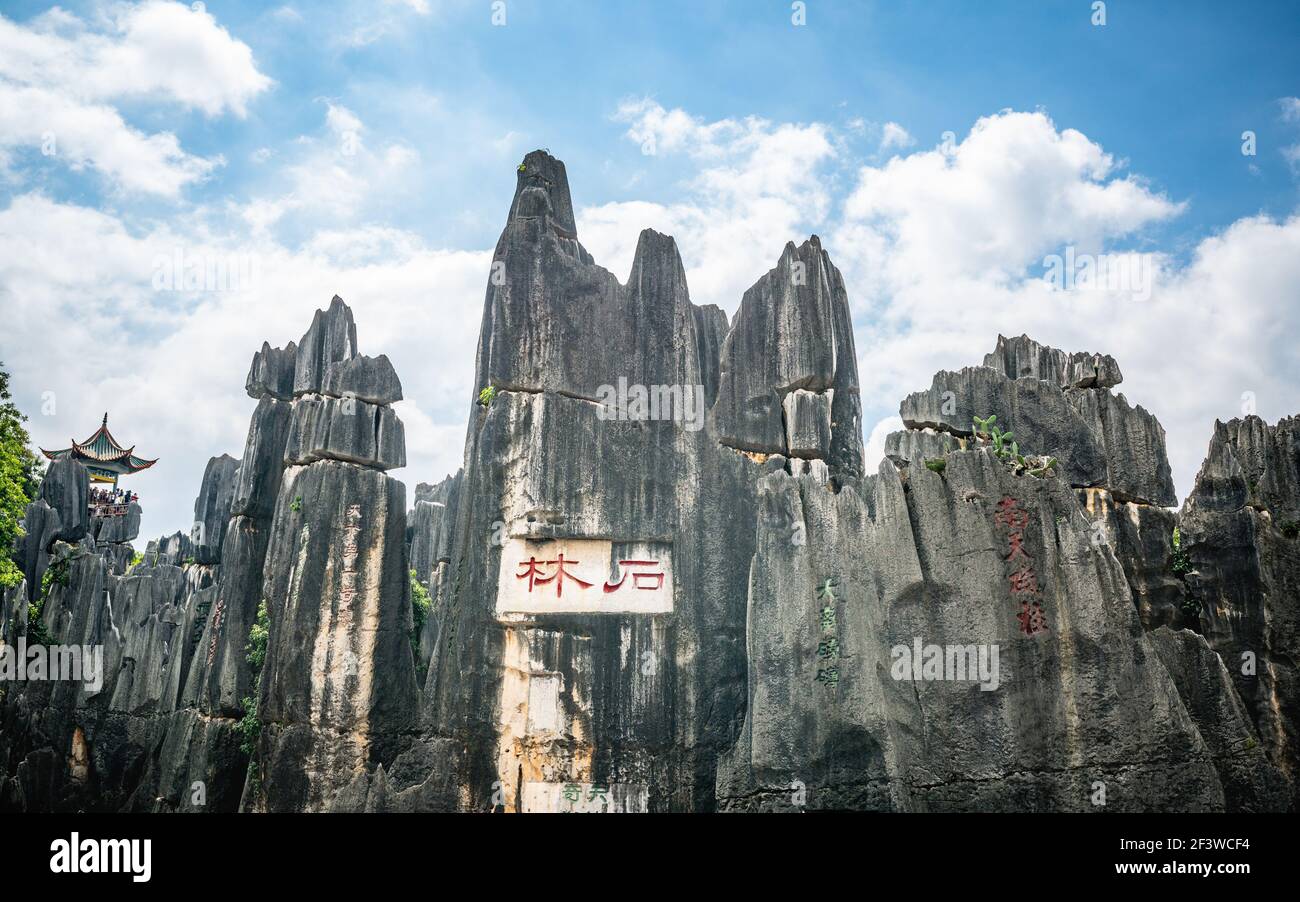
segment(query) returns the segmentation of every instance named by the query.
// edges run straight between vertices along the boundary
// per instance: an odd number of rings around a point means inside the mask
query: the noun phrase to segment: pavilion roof
[[[113,436],[107,426],[107,412],[100,427],[90,436],[80,443],[73,439],[69,448],[52,451],[41,448],[41,452],[50,460],[57,460],[69,457],[121,473],[138,472],[154,465],[158,459],[146,459],[134,454],[135,446],[123,447]]]

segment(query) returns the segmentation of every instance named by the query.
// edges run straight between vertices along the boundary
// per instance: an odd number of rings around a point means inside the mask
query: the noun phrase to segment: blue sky
[[[356,307],[363,353],[390,353],[407,388],[408,486],[457,466],[487,262],[513,192],[515,163],[531,147],[546,147],[567,162],[582,239],[602,263],[624,278],[639,227],[657,227],[678,237],[695,300],[734,309],[744,288],[777,260],[783,242],[821,233],[853,293],[868,434],[881,438],[903,392],[925,387],[934,370],[978,363],[1002,329],[1119,357],[1131,399],[1156,412],[1168,430],[1179,495],[1186,494],[1215,417],[1239,416],[1249,402],[1270,420],[1300,411],[1293,345],[1300,224],[1295,221],[1300,149],[1300,17],[1294,4],[1109,2],[1099,27],[1090,2],[806,2],[806,25],[794,26],[790,2],[593,3],[505,0],[505,26],[494,26],[491,0],[280,5],[210,2],[203,7],[151,2],[0,5],[0,304],[13,327],[0,348],[38,442],[60,445],[93,429],[106,406],[126,438],[167,463],[135,487],[168,498],[147,508],[146,534],[184,527],[207,455],[239,452],[252,403],[241,391],[248,358],[261,341],[295,340],[335,290]],[[1096,253],[1152,254],[1161,277],[1152,300],[1042,294],[1041,257],[1068,245]],[[154,259],[173,248],[259,255],[264,283],[250,296],[149,290]],[[95,343],[107,334],[129,341],[129,352]],[[1244,130],[1256,132],[1257,155],[1242,155]],[[60,152],[43,155],[40,138],[57,137]]]

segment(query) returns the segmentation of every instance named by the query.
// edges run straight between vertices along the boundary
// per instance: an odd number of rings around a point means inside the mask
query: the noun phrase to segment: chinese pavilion
[[[148,469],[156,463],[157,459],[149,460],[134,455],[134,446],[127,448],[120,445],[108,430],[106,412],[99,429],[83,442],[72,441],[71,447],[54,451],[39,449],[49,460],[58,460],[69,457],[83,464],[88,470],[91,482],[109,483],[116,487],[119,476]]]

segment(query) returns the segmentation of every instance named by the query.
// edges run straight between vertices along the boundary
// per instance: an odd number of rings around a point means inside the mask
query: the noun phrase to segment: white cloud
[[[286,184],[289,189],[280,195],[256,197],[242,206],[240,212],[245,222],[258,234],[280,224],[287,215],[326,216],[337,222],[350,219],[367,204],[375,204],[395,192],[406,191],[408,173],[419,163],[419,152],[407,145],[394,142],[373,150],[365,141],[366,126],[353,111],[342,105],[327,101],[325,121],[326,134],[319,137],[301,136],[297,142],[298,154],[282,167],[278,181]]]
[[[884,124],[878,153],[883,154],[893,149],[902,149],[913,145],[915,141],[905,128],[893,121]]]
[[[16,84],[45,87],[86,102],[141,97],[171,101],[213,117],[227,111],[244,117],[248,102],[271,85],[271,80],[256,69],[250,48],[216,23],[212,15],[179,3],[151,0],[135,5],[123,4],[107,7],[108,20],[103,31],[91,31],[91,25],[60,10],[37,18],[24,27],[0,16],[0,77]]]
[[[41,88],[18,86],[0,80],[0,148],[23,146],[39,147],[48,158],[65,162],[73,169],[93,168],[126,190],[174,197],[187,185],[202,179],[222,161],[193,156],[182,150],[176,136],[168,131],[149,135],[128,126],[112,106],[80,103],[59,92]]]
[[[188,526],[203,467],[210,456],[225,452],[240,456],[253,403],[242,390],[250,359],[265,339],[278,346],[301,337],[315,311],[337,293],[354,308],[361,353],[389,355],[403,383],[406,399],[398,408],[407,428],[408,468],[393,473],[408,484],[408,502],[416,482],[440,478],[460,466],[479,322],[491,251],[440,250],[401,230],[372,227],[322,232],[296,250],[268,240],[215,239],[196,223],[182,232],[162,227],[137,233],[113,215],[27,193],[0,210],[0,303],[8,323],[3,358],[35,442],[49,448],[86,438],[106,409],[119,440],[137,443],[140,454],[160,457],[159,466],[129,481],[143,496],[146,517],[140,541]],[[158,260],[180,250],[188,260],[244,254],[257,257],[256,282],[244,291],[157,292],[150,285]],[[44,392],[54,392],[55,415],[40,415]]]
[[[776,124],[757,118],[705,122],[678,109],[667,110],[651,100],[624,102],[616,117],[630,124],[626,136],[647,150],[647,165],[654,166],[657,157],[679,155],[700,167],[686,187],[688,198],[678,203],[618,202],[581,209],[578,224],[580,238],[602,264],[621,277],[628,274],[641,229],[653,228],[676,237],[695,303],[715,303],[734,310],[745,290],[776,262],[786,241],[806,238],[805,224],[823,219],[832,201],[827,185],[820,177],[824,167],[836,154],[825,125]]]
[[[250,49],[216,24],[211,15],[178,4],[152,0],[143,4],[110,6],[98,32],[85,21],[57,8],[22,25],[0,16],[0,156],[17,147],[40,148],[43,155],[77,169],[93,168],[122,189],[172,197],[222,163],[220,158],[206,159],[186,153],[172,132],[146,134],[128,124],[110,102],[141,98],[174,104],[212,116],[227,112],[244,117],[248,102],[272,83],[254,67]]]
[[[1292,295],[1300,275],[1300,220],[1245,219],[1197,245],[1187,265],[1159,252],[1144,255],[1146,230],[1179,214],[1185,206],[1152,191],[1134,176],[1123,177],[1113,157],[1077,131],[1057,129],[1043,114],[1005,113],[982,119],[948,157],[937,151],[921,151],[860,172],[858,186],[846,203],[843,225],[831,232],[830,251],[844,272],[856,305],[864,400],[881,412],[892,412],[905,394],[928,386],[933,372],[980,363],[999,334],[1026,334],[1059,348],[1110,353],[1118,359],[1126,378],[1119,390],[1155,414],[1166,428],[1177,490],[1185,495],[1203,458],[1213,420],[1241,415],[1241,393],[1254,392],[1260,414],[1273,419],[1300,410],[1295,355],[1278,336],[1295,335],[1300,315]],[[1118,262],[1140,260],[1150,267],[1150,297],[1143,302],[1137,292],[1109,290],[1054,291],[1043,279],[1045,254],[1063,254],[1068,245],[1081,254],[1128,252]]]
[[[1273,420],[1300,410],[1295,354],[1282,343],[1300,327],[1292,286],[1300,282],[1300,220],[1245,219],[1195,247],[1186,263],[1153,244],[1152,230],[1178,217],[1187,205],[1155,190],[1104,148],[1075,129],[1059,128],[1044,113],[1004,112],[978,120],[964,140],[945,150],[921,150],[857,170],[854,186],[837,208],[830,187],[847,162],[845,146],[829,126],[780,124],[750,118],[709,121],[644,100],[623,104],[617,117],[629,124],[626,137],[649,150],[647,169],[668,157],[695,165],[682,199],[668,204],[629,200],[579,210],[579,234],[601,263],[625,277],[641,228],[652,227],[677,237],[694,300],[736,309],[743,291],[774,263],[784,243],[818,230],[846,278],[855,311],[870,463],[878,462],[885,434],[898,426],[897,404],[908,393],[928,386],[934,371],[979,364],[1000,334],[1029,335],[1066,350],[1089,350],[1116,355],[1127,377],[1120,391],[1158,416],[1165,428],[1177,487],[1185,495],[1204,455],[1213,420],[1242,414],[1242,393],[1253,392],[1260,414]],[[1138,263],[1150,292],[1106,288],[1057,291],[1044,280],[1044,258],[1069,248],[1079,255],[1110,255],[1100,273]]]

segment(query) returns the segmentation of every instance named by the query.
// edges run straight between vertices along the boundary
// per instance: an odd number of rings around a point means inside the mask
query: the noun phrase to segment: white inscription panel
[[[502,549],[496,606],[496,614],[615,613],[667,614],[673,610],[673,578],[669,545],[662,543],[621,543],[592,539],[558,539],[536,540],[509,538]]]
[[[647,809],[648,790],[644,784],[613,784],[525,782],[523,787],[522,812],[580,813],[644,813]]]

